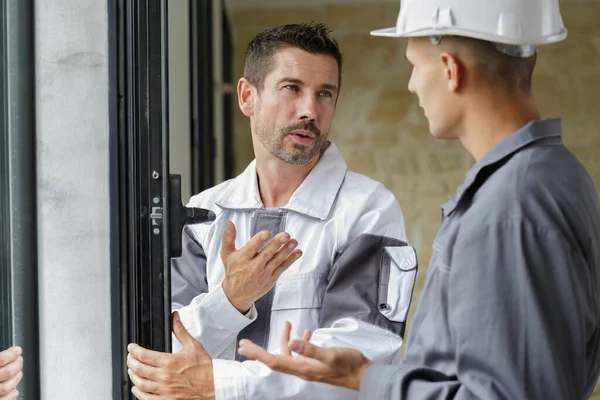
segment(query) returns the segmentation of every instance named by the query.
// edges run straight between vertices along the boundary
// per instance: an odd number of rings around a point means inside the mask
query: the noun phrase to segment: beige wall
[[[242,76],[245,46],[256,33],[270,26],[288,23],[317,21],[325,23],[334,32],[345,58],[342,90],[332,134],[352,170],[381,181],[396,194],[405,214],[408,238],[417,249],[421,268],[410,317],[420,296],[431,251],[431,245],[439,224],[440,205],[451,196],[472,163],[471,157],[458,142],[436,140],[430,136],[426,120],[419,109],[417,100],[407,92],[410,69],[404,58],[404,40],[370,37],[369,30],[395,25],[398,4],[358,5],[334,5],[305,8],[248,9],[231,12],[231,22],[235,43],[235,77]],[[600,183],[600,25],[600,1],[565,1],[562,7],[563,20],[569,31],[568,41],[542,48],[534,81],[535,93],[543,116],[559,116],[563,118],[564,138],[567,145],[587,167],[598,187]],[[253,158],[248,120],[239,112],[236,102],[234,126],[236,171],[240,172]],[[600,388],[596,389],[595,399],[600,399]]]

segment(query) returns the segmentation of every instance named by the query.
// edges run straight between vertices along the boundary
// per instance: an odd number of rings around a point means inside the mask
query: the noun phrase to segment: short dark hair
[[[450,37],[448,42],[460,43],[460,45],[469,47],[472,54],[474,63],[481,72],[484,73],[491,82],[495,82],[500,87],[527,93],[531,91],[532,83],[532,77],[537,58],[536,54],[526,58],[515,57],[503,53],[497,50],[493,44],[487,41],[477,39],[461,37]]]
[[[245,56],[244,77],[260,91],[263,87],[265,77],[272,69],[273,56],[279,49],[287,47],[297,48],[313,54],[331,55],[336,61],[338,66],[338,91],[341,86],[342,62],[342,56],[337,41],[330,36],[331,31],[322,24],[303,24],[291,24],[272,27],[260,33],[253,38],[246,49]]]

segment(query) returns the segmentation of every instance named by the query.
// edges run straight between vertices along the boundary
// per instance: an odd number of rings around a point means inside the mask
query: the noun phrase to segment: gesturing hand
[[[346,348],[322,348],[309,343],[310,332],[305,332],[302,339],[290,341],[291,324],[287,321],[281,341],[281,355],[276,355],[269,353],[263,348],[246,339],[240,341],[238,351],[240,355],[263,362],[272,370],[297,376],[305,380],[321,382],[356,390],[359,390],[362,377],[366,369],[372,362],[357,350]],[[292,350],[300,355],[295,357],[291,355]]]
[[[284,232],[278,234],[260,250],[269,237],[269,232],[263,231],[258,233],[244,246],[240,250],[235,249],[236,230],[234,224],[228,220],[222,242],[221,256],[225,269],[225,278],[222,283],[223,290],[234,307],[243,313],[247,312],[253,303],[264,295],[272,288],[279,276],[297,260],[303,253],[295,247],[299,244],[296,240],[290,239],[290,235]]]

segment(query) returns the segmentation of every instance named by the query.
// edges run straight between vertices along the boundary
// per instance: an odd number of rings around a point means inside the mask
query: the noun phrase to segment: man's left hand
[[[132,392],[139,400],[215,400],[215,392],[212,359],[199,342],[188,333],[180,320],[177,311],[173,315],[173,331],[182,346],[182,352],[175,354],[158,352],[146,349],[135,344],[128,345],[129,354],[127,360],[128,372],[133,385]]]
[[[373,363],[357,350],[346,348],[321,348],[310,343],[311,332],[307,330],[304,334],[302,340],[290,340],[291,325],[286,321],[281,340],[281,354],[277,355],[269,353],[263,348],[246,339],[242,339],[239,344],[238,353],[243,356],[263,362],[272,370],[296,376],[308,381],[322,382],[355,390],[360,390],[361,381],[365,371]],[[299,356],[292,356],[292,351],[296,352]]]

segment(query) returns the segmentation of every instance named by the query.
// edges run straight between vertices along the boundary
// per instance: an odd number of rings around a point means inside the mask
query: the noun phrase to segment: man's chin
[[[305,165],[309,163],[316,157],[310,153],[313,153],[306,150],[309,150],[305,148],[299,149],[295,148],[295,152],[294,150],[286,152],[285,156],[281,158],[288,163],[295,165]]]
[[[295,153],[300,153],[300,152],[304,153],[308,151],[312,145],[313,144],[305,144],[297,143],[293,142],[292,144],[291,142],[292,151],[296,149]]]

